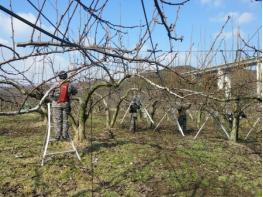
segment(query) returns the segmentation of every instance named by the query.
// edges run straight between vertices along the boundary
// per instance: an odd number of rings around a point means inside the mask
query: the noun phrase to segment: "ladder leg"
[[[147,116],[151,122],[153,125],[154,123],[154,122],[147,110],[148,109],[144,108],[143,109],[145,112]]]
[[[71,145],[76,154],[77,157],[80,162],[81,160],[81,159],[77,150],[71,137],[70,136]]]
[[[223,132],[224,132],[228,139],[231,137],[229,135],[225,128],[219,120],[216,120],[218,125],[220,126]]]
[[[205,125],[209,118],[208,116],[205,121],[200,128],[194,138],[195,140]]]
[[[257,124],[259,122],[260,118],[258,118],[249,131],[246,136],[245,139],[246,140],[250,134]]]
[[[129,110],[131,103],[130,103],[122,119],[121,120],[120,124],[122,124]]]
[[[190,115],[189,116],[191,119],[192,121],[194,119],[190,111],[188,111],[186,112]]]
[[[177,126],[179,130],[183,137],[184,136],[185,136],[180,124],[179,123],[179,122],[174,110],[172,110],[172,114],[174,115],[174,118],[176,122]]]
[[[179,123],[179,122],[176,116],[175,115],[176,123],[177,125],[179,130],[183,137],[184,136],[185,136],[180,124]]]
[[[166,112],[157,125],[154,130],[155,132],[156,130],[159,126],[163,120],[167,115],[167,112]]]
[[[48,103],[48,125],[47,136],[46,138],[44,151],[42,159],[41,166],[45,165],[44,164],[44,160],[47,153],[48,146],[50,137],[51,127],[51,118],[50,107],[50,103]]]

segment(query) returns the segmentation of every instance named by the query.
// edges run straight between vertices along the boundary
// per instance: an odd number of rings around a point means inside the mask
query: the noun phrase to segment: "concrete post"
[[[229,75],[225,73],[222,69],[218,69],[217,76],[218,77],[217,84],[219,90],[224,90],[225,96],[226,98],[230,98],[231,96],[231,80]]]
[[[217,85],[219,90],[222,90],[224,87],[224,74],[222,70],[220,69],[218,69],[217,74]]]

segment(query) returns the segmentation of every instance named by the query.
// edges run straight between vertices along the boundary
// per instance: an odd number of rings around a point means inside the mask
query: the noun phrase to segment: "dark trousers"
[[[130,127],[129,131],[134,132],[137,130],[137,113],[131,113],[131,118]]]
[[[179,115],[178,120],[179,123],[183,131],[186,131],[187,127],[187,119],[186,114],[182,114],[184,115]]]
[[[56,138],[68,138],[69,136],[68,132],[69,126],[68,118],[69,112],[69,107],[53,107],[53,120],[56,132]]]

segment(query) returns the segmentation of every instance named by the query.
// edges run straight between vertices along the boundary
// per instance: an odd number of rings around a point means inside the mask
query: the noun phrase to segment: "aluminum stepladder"
[[[144,117],[148,118],[149,121],[153,124],[155,124],[148,111],[146,108],[143,104],[141,104],[142,108],[141,106],[141,111],[147,115]],[[127,115],[130,108],[132,102],[131,101],[126,111],[125,112],[124,116],[123,117],[120,121],[120,124],[122,124],[124,120]]]
[[[48,123],[47,132],[44,143],[43,155],[42,157],[41,166],[43,166],[45,161],[46,156],[48,156],[52,155],[68,153],[75,152],[76,155],[79,161],[81,161],[81,159],[77,150],[72,139],[71,135],[69,134],[69,142],[72,148],[73,149],[65,150],[66,151],[52,152],[48,153],[48,148],[49,142],[56,141],[56,139],[52,139],[51,136],[52,123],[51,116],[51,104],[49,103],[47,104],[48,108]]]
[[[178,128],[178,129],[183,137],[185,136],[184,132],[178,120],[178,118],[175,112],[175,109],[173,108],[169,108],[165,113],[163,117],[161,119],[156,126],[153,131],[157,131],[158,128],[163,121],[166,116],[169,118],[169,117],[168,113],[171,112],[171,115],[172,113],[174,119],[176,123],[176,125]]]

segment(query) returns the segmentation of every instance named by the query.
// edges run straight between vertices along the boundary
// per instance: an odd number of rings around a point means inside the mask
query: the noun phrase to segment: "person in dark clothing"
[[[231,112],[227,112],[225,115],[226,120],[227,120],[230,127],[232,127],[233,120],[234,116],[233,118],[234,114]],[[246,118],[247,118],[246,114],[242,111],[238,114],[239,116],[239,120]]]
[[[140,111],[141,105],[140,98],[138,96],[134,96],[132,101],[130,105],[129,112],[131,114],[131,118],[130,127],[129,131],[134,132],[137,130],[137,113],[139,109]]]
[[[186,131],[187,129],[187,112],[186,114],[187,110],[191,107],[191,104],[182,104],[177,103],[176,106],[178,113],[178,121],[183,131]]]

